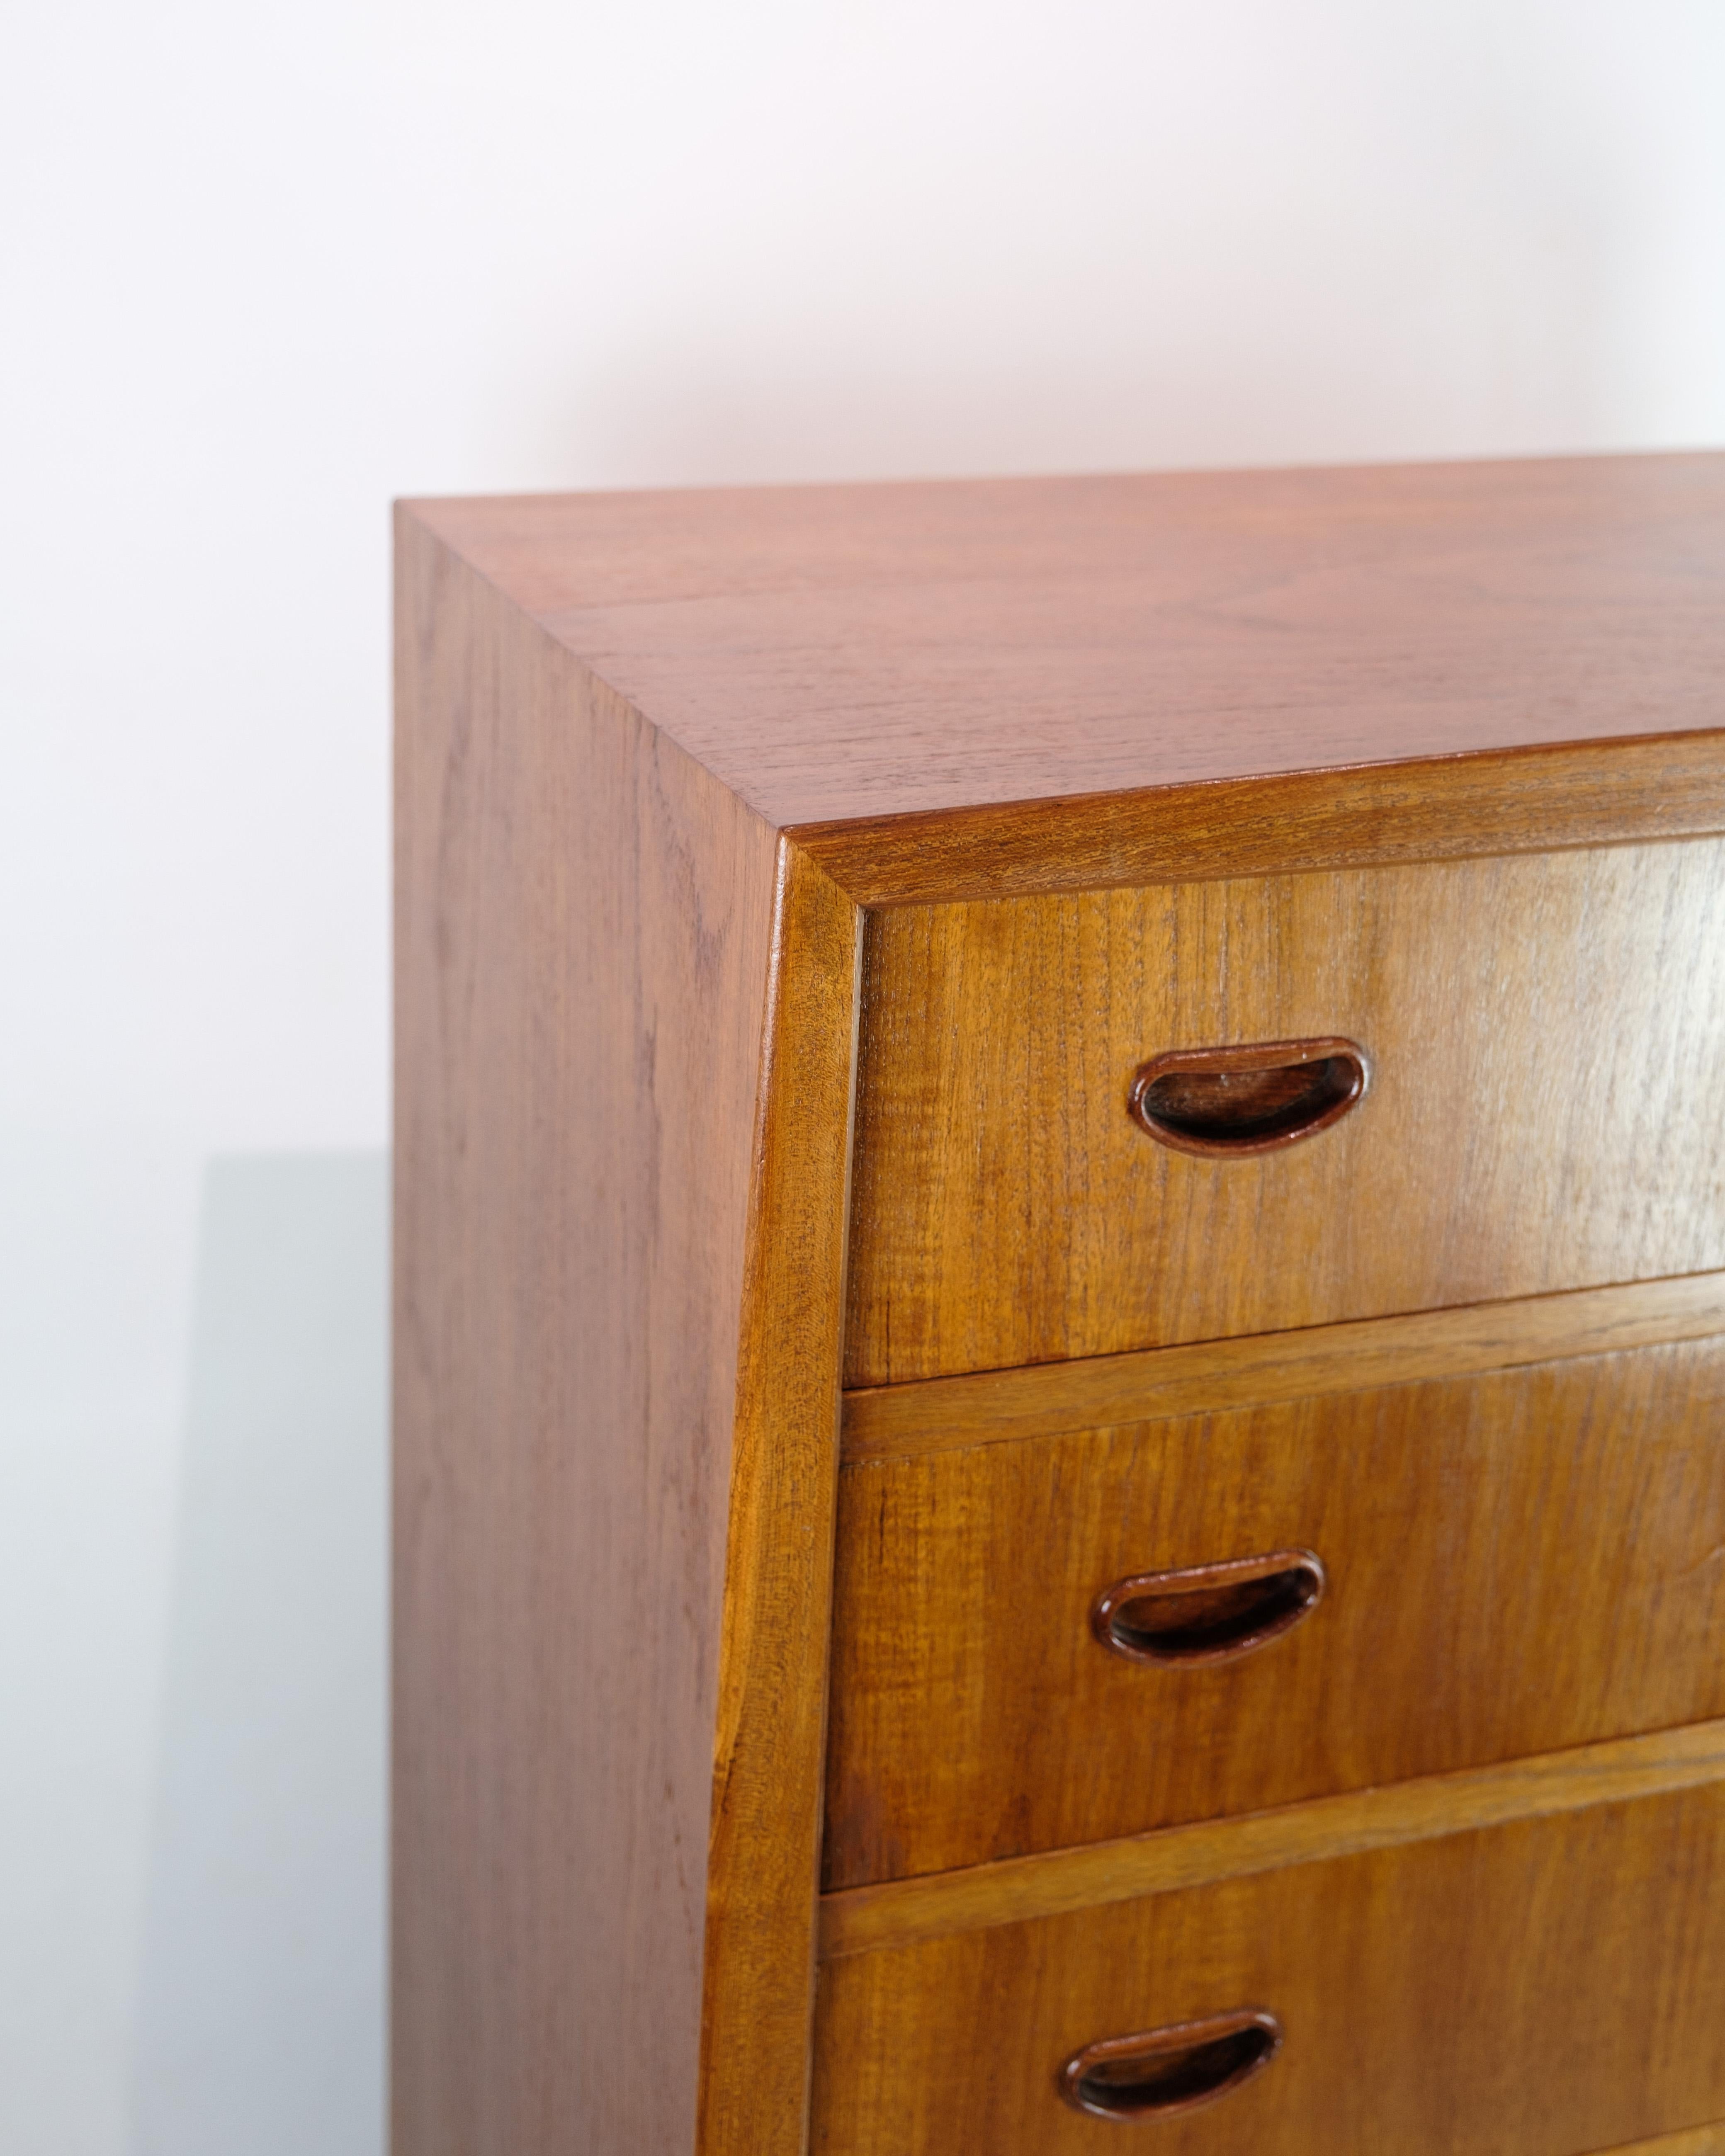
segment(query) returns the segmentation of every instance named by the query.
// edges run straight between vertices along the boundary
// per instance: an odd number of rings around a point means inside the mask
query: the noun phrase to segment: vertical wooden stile
[[[799,2156],[806,2145],[839,1437],[839,1377],[861,938],[859,910],[807,855],[782,840],[750,1213],[734,1443],[708,1893],[699,2156]]]

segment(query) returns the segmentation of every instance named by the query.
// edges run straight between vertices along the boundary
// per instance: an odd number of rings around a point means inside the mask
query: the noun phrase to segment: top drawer
[[[860,1386],[1725,1267],[1725,841],[1712,840],[895,909],[870,915],[866,934],[845,1383]],[[1156,1142],[1128,1109],[1135,1074],[1164,1052],[1335,1037],[1358,1044],[1371,1065],[1365,1096],[1322,1131],[1273,1149],[1211,1158]]]

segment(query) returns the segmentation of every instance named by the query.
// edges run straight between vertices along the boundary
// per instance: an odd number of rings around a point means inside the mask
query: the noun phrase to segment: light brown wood
[[[686,492],[418,504],[423,518],[768,822],[790,828],[1561,742],[1719,729],[1725,624],[1715,598],[1725,567],[1725,457],[1663,455],[1312,470]]]
[[[393,2147],[398,2156],[540,2155],[578,2144],[593,2156],[693,2147],[727,1487],[773,870],[773,834],[408,517],[400,550],[396,1204]]]
[[[860,1283],[857,1373],[897,1378],[1717,1270],[1725,456],[424,505],[403,513],[401,709],[394,2108],[396,2156],[803,2156],[860,906],[876,909],[868,939],[915,941],[920,913],[983,898],[1018,908],[959,1031],[977,1067],[948,1073],[989,1113],[1052,1098],[1055,1120],[981,1158],[941,1154],[940,1249]],[[1351,1033],[1334,991],[1385,992],[1450,1090],[1440,1113],[1385,1089],[1284,1159],[1320,1153],[1401,1118],[1357,1188],[1389,1191],[1395,1233],[1355,1219],[1343,1175],[1312,1175],[1337,1209],[1205,1213],[1204,1194],[1170,1183],[1144,1208],[1087,1118],[1163,1050],[1236,1036],[1138,1041],[1178,968],[1145,971],[1135,907],[1178,918],[1213,1014],[1280,1036]],[[1081,1373],[1013,1413],[1096,1414],[1073,1404],[1136,1384],[1159,1412],[1204,1383],[1329,1398],[1339,1351],[1375,1384],[1416,1376],[1438,1337],[1332,1335],[1242,1363]],[[1705,1975],[1706,1881],[1676,1936],[1651,1891],[1640,1931],[1600,1913],[1611,1868],[1555,1860],[1533,1933],[1520,2025],[1558,2057],[1532,1995],[1564,1924],[1595,1919],[1635,1999]],[[857,1211],[903,1227],[927,1199],[901,1150],[947,1142],[865,1100]],[[857,1404],[852,1427],[945,1447],[982,1394]],[[1078,1000],[1036,1052],[1077,1094],[1019,1086],[1009,1060],[1042,1018],[998,961],[1036,945],[1049,1007]],[[1485,2063],[1434,2103],[1481,2117],[1492,2069],[1433,1991],[1419,2071]],[[1592,1349],[1622,1348],[1656,1321],[1651,1303],[1564,1310]],[[912,981],[870,1040],[951,1032]],[[1527,1912],[1501,1899],[1461,1940],[1462,1963],[1511,1935]],[[1687,1754],[1638,1753],[1631,1788],[1664,1787]],[[1680,1331],[1702,1322],[1690,1290],[1656,1291]],[[1495,1351],[1474,1318],[1449,1343],[1460,1357]],[[1662,2131],[1593,2107],[1597,2133]],[[1050,908],[1072,906],[1081,932],[1049,942]]]
[[[838,1374],[860,936],[857,911],[818,867],[783,841],[746,1270],[719,1685],[708,1896],[700,2146],[701,2156],[793,2156],[805,2146],[838,1455]]]
[[[1725,841],[1679,844],[891,910],[870,915],[866,941],[845,1382],[862,1386],[1721,1268],[1725,1241]],[[1368,1096],[1322,1135],[1273,1153],[1224,1162],[1186,1157],[1148,1140],[1126,1110],[1133,1072],[1165,1049],[1331,1035],[1360,1042],[1374,1065]]]
[[[1597,2156],[1725,2156],[1725,2125],[1709,2125],[1627,2145],[1620,2143],[1615,2149],[1597,2153]]]
[[[1725,732],[1692,732],[1669,736],[1491,751],[1355,767],[1317,770],[797,826],[793,834],[860,903],[870,907],[1384,865],[1703,835],[1725,831]]]
[[[841,1485],[824,1877],[829,1887],[923,1874],[1725,1715],[1725,1341],[1715,1340],[847,1467]],[[1096,1598],[1120,1580],[1149,1573],[1302,1550],[1317,1553],[1328,1579],[1318,1604],[1282,1636],[1237,1660],[1189,1666],[1145,1666],[1102,1649],[1091,1627]]]
[[[1073,2112],[1055,2089],[1061,2063],[1087,2043],[1250,2007],[1275,2015],[1286,2035],[1274,2063],[1221,2102],[1134,2129],[1161,2156],[1567,2156],[1718,2118],[1725,2093],[1725,1781],[1686,1790],[1328,1858],[1211,1885],[841,1958],[823,1965],[813,2145],[825,2156],[906,2156],[906,2152],[986,2148],[993,2156],[1081,2156],[1123,2129]]]
[[[913,1457],[929,1452],[1227,1408],[1245,1407],[1699,1337],[1725,1331],[1725,1272],[1704,1274],[1342,1324],[850,1391],[845,1395],[841,1434],[846,1460]]]
[[[1021,1923],[1346,1855],[1706,1784],[1725,1778],[1725,1719],[1310,1801],[1300,1804],[916,1878],[834,1892],[821,1898],[819,1953],[824,1961],[971,1931]]]

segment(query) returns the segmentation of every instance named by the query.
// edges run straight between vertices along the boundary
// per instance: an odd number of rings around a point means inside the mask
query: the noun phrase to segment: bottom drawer
[[[1564,2156],[1614,2148],[1725,2117],[1725,1783],[1294,1866],[1276,1871],[834,1958],[820,1972],[812,2144],[827,2156],[1075,2156],[1142,2146],[1165,2156]],[[1184,2056],[1113,2075],[1125,2107],[1149,2102],[1128,2124],[1076,2109],[1060,2091],[1065,2063],[1096,2043],[1250,2011],[1272,2020],[1281,2041],[1267,2064],[1197,2107],[1158,2107],[1157,2088],[1187,2097],[1269,2044],[1243,2023]]]

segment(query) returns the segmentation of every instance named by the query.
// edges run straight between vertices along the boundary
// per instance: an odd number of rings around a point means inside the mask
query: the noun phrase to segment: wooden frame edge
[[[790,827],[787,833],[861,906],[883,907],[1266,874],[1286,874],[1717,835],[1725,833],[1725,726],[1710,729],[1544,745]]]
[[[1610,2149],[1594,2152],[1594,2156],[1725,2156],[1725,2121],[1682,2129],[1629,2144],[1618,2144]]]
[[[809,856],[781,837],[760,1072],[732,1457],[707,1880],[697,2156],[801,2156],[807,2143],[820,1845],[824,1819],[827,1690],[838,1483],[839,1382],[861,947],[858,909]]]

